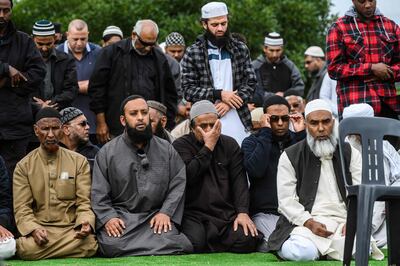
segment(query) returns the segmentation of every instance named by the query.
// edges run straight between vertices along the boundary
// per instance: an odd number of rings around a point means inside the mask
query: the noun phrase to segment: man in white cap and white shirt
[[[264,37],[264,46],[263,50],[264,54],[260,55],[257,59],[252,62],[253,67],[254,67],[257,79],[257,88],[256,95],[259,96],[256,100],[261,106],[264,100],[271,95],[276,94],[283,97],[284,96],[284,92],[290,89],[295,91],[302,96],[304,92],[304,83],[301,78],[301,74],[295,64],[284,55],[284,40],[280,34],[276,32],[271,32]]]
[[[383,144],[384,164],[384,169],[386,185],[391,186],[400,186],[400,156],[393,146],[388,141],[384,140]],[[375,203],[372,221],[372,235],[376,242],[378,247],[384,247],[387,243],[385,215],[385,201]],[[374,110],[370,104],[363,103],[349,105],[343,109],[343,119],[351,117],[374,117]],[[358,136],[354,135],[350,135],[348,138],[348,142],[359,151],[362,152],[361,143]]]
[[[228,10],[226,4],[222,2],[210,2],[202,7],[201,12],[201,23],[205,31],[204,34],[198,37],[195,43],[188,48],[181,62],[182,70],[182,90],[187,101],[194,103],[201,100],[208,100],[214,103],[220,117],[222,125],[222,133],[232,137],[241,145],[242,140],[248,135],[252,127],[250,112],[246,104],[253,96],[256,83],[255,75],[251,64],[249,51],[246,45],[230,35],[228,27]]]
[[[327,67],[324,53],[321,47],[317,46],[311,46],[304,52],[304,65],[309,74],[312,79],[312,84],[308,92],[306,97],[306,101],[308,102],[315,99],[324,99],[328,101],[331,105],[334,116],[337,117],[337,101],[336,86],[337,82],[329,77],[327,71]]]
[[[280,158],[278,166],[277,182],[279,211],[282,215],[277,224],[276,229],[271,235],[268,242],[269,251],[278,251],[278,255],[284,259],[297,261],[306,260],[317,260],[321,256],[326,256],[330,259],[340,260],[343,258],[345,234],[345,226],[347,214],[346,203],[346,192],[339,154],[337,132],[334,128],[335,121],[329,103],[321,99],[316,99],[306,104],[305,113],[307,135],[306,139],[286,149]],[[361,154],[348,144],[344,147],[345,161],[345,167],[351,177],[347,182],[355,184],[360,183],[361,175]],[[377,259],[383,259],[383,255],[372,241],[372,256]]]

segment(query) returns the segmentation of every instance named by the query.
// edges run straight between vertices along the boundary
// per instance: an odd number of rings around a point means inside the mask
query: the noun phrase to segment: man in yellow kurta
[[[97,242],[93,233],[95,217],[90,206],[90,195],[91,185],[90,168],[86,158],[79,154],[60,147],[58,143],[62,135],[60,116],[58,112],[50,107],[42,108],[37,114],[34,129],[35,133],[41,143],[40,147],[34,150],[19,162],[14,172],[13,182],[14,204],[14,210],[17,227],[21,235],[17,240],[17,254],[21,259],[32,260],[61,257],[89,257],[95,254],[97,249]]]

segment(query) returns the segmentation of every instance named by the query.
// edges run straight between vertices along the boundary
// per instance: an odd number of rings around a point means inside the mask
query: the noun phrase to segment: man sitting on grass
[[[33,260],[62,257],[91,257],[97,252],[97,242],[93,233],[95,218],[90,206],[90,189],[91,185],[89,164],[84,156],[59,146],[59,142],[62,134],[60,115],[58,111],[50,107],[44,107],[37,113],[34,131],[40,142],[40,147],[31,152],[18,163],[14,172],[13,182],[14,210],[17,227],[21,235],[17,240],[17,255],[21,258],[27,260]]]

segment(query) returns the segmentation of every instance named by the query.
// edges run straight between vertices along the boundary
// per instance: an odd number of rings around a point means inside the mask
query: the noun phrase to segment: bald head
[[[70,22],[68,26],[68,31],[74,30],[79,31],[88,30],[88,26],[86,22],[80,19],[75,19]]]
[[[150,20],[138,20],[134,27],[133,32],[134,32],[139,35],[142,36],[142,34],[147,34],[145,35],[151,34],[155,34],[157,37],[159,32],[158,26],[154,21]]]

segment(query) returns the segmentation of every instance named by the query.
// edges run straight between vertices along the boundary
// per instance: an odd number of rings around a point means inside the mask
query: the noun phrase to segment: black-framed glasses
[[[277,116],[279,115],[271,115],[270,118],[270,122],[279,122],[277,121],[282,120],[282,122],[288,122],[290,118],[289,115]]]
[[[156,45],[157,43],[157,38],[155,42],[147,42],[141,39],[141,38],[138,34],[137,36],[136,34],[137,38],[141,44],[145,47],[151,47]]]
[[[140,163],[143,168],[143,169],[147,170],[149,167],[149,161],[146,154],[143,149],[138,149],[137,151],[137,155],[140,159]]]

